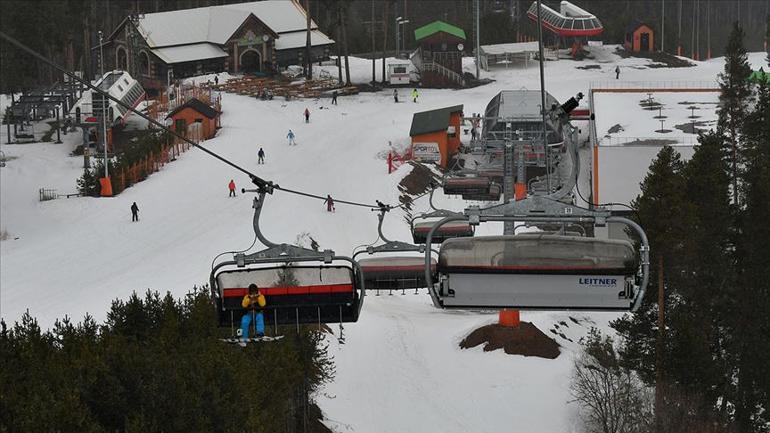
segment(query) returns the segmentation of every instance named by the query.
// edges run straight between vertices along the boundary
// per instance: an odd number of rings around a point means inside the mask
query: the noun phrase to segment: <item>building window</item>
[[[120,46],[116,48],[116,69],[121,70],[127,70],[128,65],[127,60],[127,52],[124,48]]]
[[[139,59],[140,65],[139,69],[140,73],[146,76],[151,76],[150,66],[150,62],[149,55],[145,51],[141,51],[139,55]]]

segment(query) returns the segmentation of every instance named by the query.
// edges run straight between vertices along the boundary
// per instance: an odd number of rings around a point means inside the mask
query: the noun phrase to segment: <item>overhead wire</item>
[[[282,187],[270,181],[264,179],[222,156],[187,138],[154,119],[106,92],[98,88],[87,81],[77,76],[4,32],[0,30],[0,36],[7,41],[16,47],[49,66],[66,75],[71,79],[84,85],[89,89],[98,93],[116,103],[120,106],[142,118],[162,130],[219,160],[241,172],[249,176],[252,182],[259,187],[271,191],[275,189],[285,192],[318,199],[326,200],[326,197]],[[340,203],[374,209],[379,209],[378,205],[369,204],[347,200],[334,199],[335,203]]]

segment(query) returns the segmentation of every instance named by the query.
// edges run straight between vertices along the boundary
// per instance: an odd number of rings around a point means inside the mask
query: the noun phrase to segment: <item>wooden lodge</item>
[[[441,21],[435,21],[415,30],[415,40],[419,45],[417,55],[412,59],[421,74],[421,86],[428,87],[444,88],[449,87],[461,87],[465,84],[462,75],[462,58],[466,36],[464,30]]]

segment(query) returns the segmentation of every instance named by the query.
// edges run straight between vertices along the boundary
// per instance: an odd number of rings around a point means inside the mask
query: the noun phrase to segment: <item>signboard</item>
[[[418,161],[425,162],[432,162],[437,163],[441,161],[441,155],[438,143],[434,142],[424,142],[420,143],[416,142],[412,144],[412,150],[414,159]]]
[[[258,36],[252,31],[248,30],[245,35],[241,38],[236,41],[239,46],[249,46],[258,44],[262,44],[270,38],[266,35]]]

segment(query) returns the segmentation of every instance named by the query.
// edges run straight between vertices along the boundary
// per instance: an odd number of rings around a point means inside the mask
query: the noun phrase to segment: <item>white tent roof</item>
[[[168,64],[180,63],[190,61],[224,57],[229,55],[219,47],[215,45],[207,43],[196,44],[152,49],[152,52],[162,60]]]
[[[291,33],[281,34],[279,38],[275,41],[276,50],[280,50],[304,47],[306,43],[307,34],[306,31],[300,31]],[[318,30],[313,30],[311,33],[311,45],[316,46],[330,44],[335,42]]]
[[[480,47],[483,53],[489,55],[498,55],[513,54],[529,52],[535,52],[539,51],[538,42],[520,42],[518,43],[512,43],[489,45],[483,45]]]
[[[205,42],[221,45],[239,28],[250,14],[254,15],[280,36],[277,42],[278,49],[287,49],[278,42],[284,34],[306,29],[306,16],[304,10],[292,0],[264,0],[262,1],[146,14],[139,18],[138,28],[151,48],[168,47],[166,46],[197,44]],[[334,42],[319,31],[315,30],[312,40],[314,45]],[[310,28],[317,29],[317,25],[313,21]],[[288,38],[293,41],[295,36],[291,33]],[[294,45],[290,42],[283,45]]]

